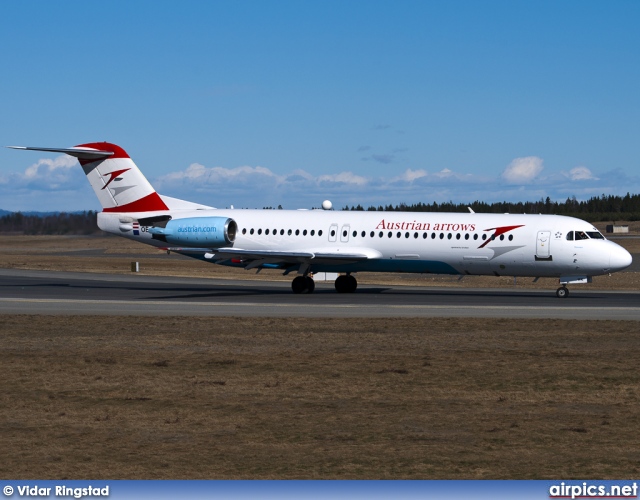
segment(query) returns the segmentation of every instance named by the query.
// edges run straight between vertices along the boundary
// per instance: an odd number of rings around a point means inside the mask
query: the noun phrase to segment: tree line
[[[4,215],[0,217],[0,233],[8,233],[30,235],[84,235],[99,234],[103,232],[97,227],[96,218],[97,212],[93,211],[85,211],[74,213],[54,213],[40,214],[36,213],[24,214],[20,212],[15,212]]]
[[[550,197],[532,202],[501,202],[489,203],[478,201],[472,203],[434,202],[430,204],[425,203],[390,205],[365,208],[361,205],[344,207],[343,210],[379,211],[437,212],[468,212],[469,206],[474,212],[481,213],[547,214],[566,215],[587,220],[591,222],[606,221],[635,221],[640,220],[640,194],[632,195],[628,193],[624,196],[608,195],[595,196],[585,201],[578,201],[575,196],[570,198],[563,202],[551,201]]]

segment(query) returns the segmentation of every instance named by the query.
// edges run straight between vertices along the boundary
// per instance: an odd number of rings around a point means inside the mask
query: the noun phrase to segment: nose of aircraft
[[[610,253],[610,268],[612,272],[619,271],[624,269],[630,266],[632,262],[632,257],[630,253],[626,250],[618,245],[615,245],[612,249]]]

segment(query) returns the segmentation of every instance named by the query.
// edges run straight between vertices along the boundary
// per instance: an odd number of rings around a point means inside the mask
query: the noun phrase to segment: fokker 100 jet
[[[70,148],[12,147],[18,149],[65,153],[78,159],[103,208],[97,219],[99,229],[207,262],[250,269],[281,269],[284,274],[297,273],[291,284],[294,293],[311,293],[314,289],[313,273],[322,272],[340,273],[334,284],[337,292],[353,292],[357,289],[356,272],[393,272],[559,278],[558,298],[568,297],[566,284],[591,283],[592,277],[626,269],[633,260],[625,249],[607,239],[590,223],[574,218],[554,215],[455,213],[370,212],[321,210],[259,210],[219,209],[158,194],[123,149],[115,144],[100,142],[80,145]]]

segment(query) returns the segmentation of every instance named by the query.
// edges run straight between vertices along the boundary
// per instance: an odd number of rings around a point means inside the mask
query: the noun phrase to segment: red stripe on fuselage
[[[133,202],[120,206],[108,208],[104,208],[102,212],[144,212],[153,211],[170,210],[155,191],[147,196]]]
[[[494,239],[503,234],[512,230],[524,226],[522,225],[516,225],[514,226],[506,226],[486,229],[485,231],[490,231],[495,230],[494,234],[477,248],[482,248]]]

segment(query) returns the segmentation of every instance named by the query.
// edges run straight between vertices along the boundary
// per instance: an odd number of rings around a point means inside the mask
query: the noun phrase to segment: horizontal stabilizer
[[[84,160],[96,160],[113,156],[115,152],[109,151],[105,151],[93,149],[76,147],[77,148],[51,148],[35,147],[13,146],[6,146],[10,149],[28,150],[63,153]]]

